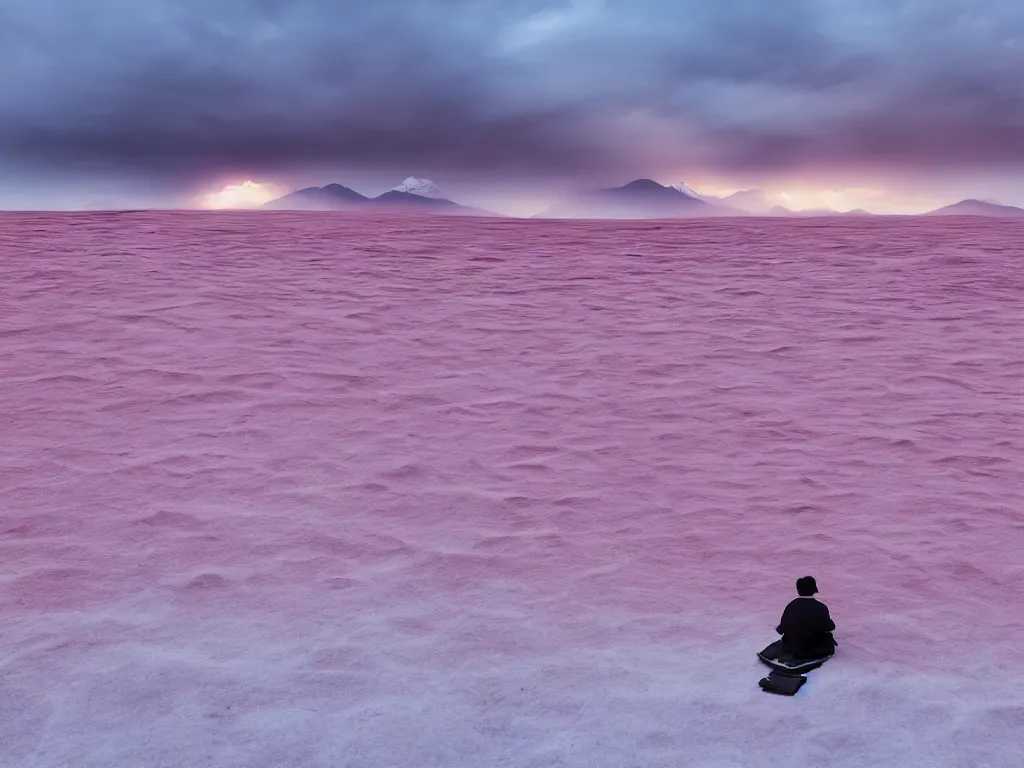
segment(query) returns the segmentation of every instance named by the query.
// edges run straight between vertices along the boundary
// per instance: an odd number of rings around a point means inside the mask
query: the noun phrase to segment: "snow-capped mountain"
[[[436,184],[432,181],[428,179],[422,179],[414,177],[408,177],[400,184],[390,190],[392,191],[406,193],[428,198],[442,200],[446,199]]]
[[[684,182],[680,182],[671,186],[671,188],[688,196],[700,200],[709,201],[705,196],[698,193],[690,187]]]

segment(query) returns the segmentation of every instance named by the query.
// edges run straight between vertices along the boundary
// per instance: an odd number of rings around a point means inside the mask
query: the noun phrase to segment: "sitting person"
[[[836,643],[832,633],[836,628],[826,605],[818,601],[813,597],[818,591],[814,577],[806,576],[797,580],[796,585],[799,597],[791,601],[786,607],[776,631],[783,636],[782,641],[784,648],[796,659],[814,659],[832,655],[835,651]]]

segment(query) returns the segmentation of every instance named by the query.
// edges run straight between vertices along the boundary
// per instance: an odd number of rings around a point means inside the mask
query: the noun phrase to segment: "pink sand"
[[[0,214],[0,764],[5,768],[670,767],[1021,767],[1024,714],[1024,222],[957,219],[752,220],[604,223],[368,217],[307,213]],[[755,651],[768,643],[797,576],[814,574],[838,625],[839,653],[792,699],[761,693]]]

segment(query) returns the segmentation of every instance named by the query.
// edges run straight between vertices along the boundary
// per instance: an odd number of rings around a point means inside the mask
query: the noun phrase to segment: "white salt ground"
[[[1024,401],[1024,225],[1011,222],[912,219],[608,223],[486,221],[295,214],[142,213],[138,214],[0,214],[0,765],[4,768],[652,767],[1019,768],[1024,764],[1024,664],[1022,660]],[[838,624],[839,653],[792,699],[761,693],[755,652],[768,643],[797,576],[814,574]]]

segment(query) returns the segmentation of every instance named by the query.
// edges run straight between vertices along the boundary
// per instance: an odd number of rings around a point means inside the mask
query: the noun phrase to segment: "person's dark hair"
[[[812,596],[818,592],[814,577],[806,576],[796,580],[796,586],[799,596]]]

